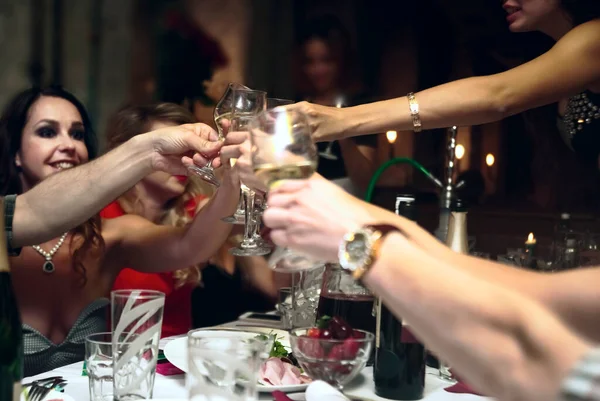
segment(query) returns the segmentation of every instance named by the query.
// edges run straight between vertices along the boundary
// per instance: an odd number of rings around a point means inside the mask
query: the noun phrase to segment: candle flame
[[[527,238],[527,243],[532,243],[536,242],[536,240],[533,233],[529,233],[528,237]]]
[[[391,144],[395,143],[395,142],[397,138],[397,132],[393,130],[391,130],[386,132],[386,136],[389,143]]]
[[[465,148],[462,144],[458,144],[455,149],[455,155],[458,160],[460,160],[464,157],[465,153]]]

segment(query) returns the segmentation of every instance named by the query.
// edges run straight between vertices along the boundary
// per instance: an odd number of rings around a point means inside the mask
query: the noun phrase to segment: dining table
[[[68,382],[63,391],[70,399],[77,401],[90,401],[89,386],[89,379],[83,372],[83,361],[81,361],[33,376],[24,378],[23,383],[28,383],[38,379],[55,376],[61,376]],[[471,394],[450,392],[446,390],[452,384],[438,377],[438,370],[426,367],[424,401],[493,401],[493,398]],[[163,375],[156,373],[152,400],[159,401],[183,401],[188,399],[185,383],[185,374]],[[365,367],[358,376],[344,387],[344,394],[352,400],[373,401],[388,400],[376,395],[374,390],[373,373],[372,367]],[[305,400],[304,392],[287,394],[291,399],[299,401]],[[225,325],[229,327],[245,328],[249,325],[244,322],[236,321]],[[273,396],[269,393],[259,393],[259,400],[273,400]],[[168,342],[181,336],[162,339],[159,347],[164,348]]]

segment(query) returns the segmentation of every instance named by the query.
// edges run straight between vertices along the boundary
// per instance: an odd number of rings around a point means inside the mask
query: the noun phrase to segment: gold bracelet
[[[407,96],[409,104],[409,109],[411,114],[413,125],[414,132],[417,133],[421,132],[422,126],[419,113],[419,105],[417,101],[413,92],[409,92]]]

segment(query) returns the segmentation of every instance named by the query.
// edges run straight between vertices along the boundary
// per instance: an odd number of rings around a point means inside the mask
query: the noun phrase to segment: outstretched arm
[[[516,292],[477,278],[446,262],[399,234],[391,234],[384,240],[379,259],[364,279],[365,284],[381,297],[389,308],[409,324],[417,336],[434,352],[450,362],[454,369],[474,387],[501,400],[547,401],[559,399],[560,386],[577,361],[590,349],[590,345],[567,329],[554,315],[541,305]]]
[[[186,170],[181,161],[181,157],[191,151],[207,155],[214,155],[221,146],[214,131],[204,124],[193,124],[177,127],[171,127],[137,136],[103,156],[87,164],[53,175],[29,191],[17,197],[13,226],[13,237],[11,245],[15,247],[44,242],[76,226],[95,214],[155,169],[166,171],[176,174],[186,174]],[[197,163],[207,162],[202,156],[198,155],[195,159]]]
[[[385,210],[354,198],[332,184],[317,178],[306,181],[289,182],[272,191],[269,197],[269,207],[263,216],[265,223],[273,229],[271,236],[278,245],[289,246],[310,254],[321,260],[336,261],[338,245],[345,232],[354,228],[358,225],[384,222],[398,227],[410,234],[411,241],[427,251],[437,259],[446,262],[469,276],[513,290],[544,305],[580,335],[593,341],[600,342],[600,323],[596,317],[600,314],[600,296],[596,284],[600,278],[600,268],[581,269],[557,274],[542,274],[515,268],[495,262],[455,253],[415,223]]]
[[[203,262],[212,257],[226,240],[233,226],[220,220],[234,213],[239,199],[240,191],[239,180],[233,168],[223,178],[223,182],[210,201],[200,209],[191,223],[184,227],[179,227],[156,225],[141,217],[134,215],[128,215],[106,221],[103,230],[106,234],[106,238],[113,239],[116,244],[110,249],[108,257],[114,261],[113,265],[120,267],[127,266],[140,271],[149,272],[168,271],[183,268]]]
[[[482,124],[494,121],[530,109],[555,102],[578,93],[591,86],[600,84],[600,20],[594,20],[576,27],[555,44],[553,48],[534,60],[502,73],[487,76],[473,77],[452,82],[416,93],[423,129]],[[393,99],[341,109],[320,106],[302,102],[286,108],[297,108],[307,113],[314,130],[314,138],[319,142],[390,130],[413,130],[407,97]]]

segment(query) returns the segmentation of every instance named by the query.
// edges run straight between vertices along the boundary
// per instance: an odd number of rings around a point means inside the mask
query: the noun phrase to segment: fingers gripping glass
[[[220,141],[224,141],[225,137],[221,123],[221,120],[228,119],[229,115],[231,114],[233,101],[233,93],[235,89],[250,89],[240,84],[234,83],[230,83],[222,97],[214,108],[213,116],[217,129]],[[201,167],[193,165],[188,167],[189,170],[197,175],[205,181],[216,186],[220,186],[220,182],[214,173],[214,169],[212,166],[213,159],[211,159],[205,166]]]
[[[274,188],[281,180],[294,179],[305,179],[310,177],[316,170],[318,156],[316,147],[311,138],[311,131],[305,116],[299,112],[282,110],[269,110],[261,114],[253,120],[250,126],[250,135],[252,144],[251,155],[253,169],[256,176],[270,188]],[[323,264],[286,249],[279,248],[271,257],[270,266],[276,270],[291,272],[311,269]]]

